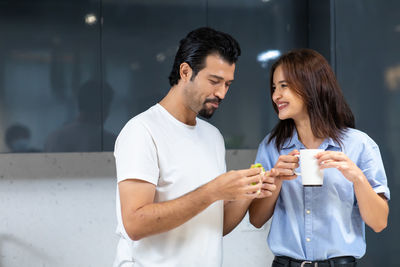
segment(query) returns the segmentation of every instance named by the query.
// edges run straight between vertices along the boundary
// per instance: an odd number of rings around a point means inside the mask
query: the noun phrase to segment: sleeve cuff
[[[382,185],[375,187],[372,189],[378,194],[383,193],[384,195],[387,199],[388,200],[390,200],[390,192],[388,188]]]

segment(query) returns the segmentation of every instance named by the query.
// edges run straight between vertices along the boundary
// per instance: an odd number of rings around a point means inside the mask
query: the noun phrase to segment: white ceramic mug
[[[295,171],[295,174],[299,176],[300,174],[302,177],[302,182],[303,186],[323,186],[323,170],[319,169],[318,161],[315,157],[315,155],[325,150],[321,149],[300,149],[300,155],[296,155],[299,157],[299,162],[301,173]]]

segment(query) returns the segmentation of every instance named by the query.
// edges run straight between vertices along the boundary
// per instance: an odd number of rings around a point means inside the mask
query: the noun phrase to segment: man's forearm
[[[164,232],[174,229],[187,221],[205,209],[214,202],[218,200],[229,200],[252,199],[257,196],[257,191],[261,189],[260,178],[259,170],[255,169],[243,169],[245,170],[230,171],[219,176],[208,183],[189,193],[176,199],[159,203],[153,203],[155,190],[153,185],[148,187],[148,192],[139,191],[135,191],[135,188],[139,188],[137,182],[132,182],[132,184],[120,184],[120,194],[124,196],[124,199],[121,198],[121,207],[124,226],[130,238],[134,240],[138,240],[147,236]],[[148,186],[146,184],[142,189]]]
[[[128,234],[131,239],[136,240],[152,235],[157,234],[171,230],[181,225],[189,220],[205,209],[210,205],[217,200],[207,189],[208,185],[205,185],[176,199],[164,202],[148,204],[134,211],[131,211],[124,222],[124,225]]]

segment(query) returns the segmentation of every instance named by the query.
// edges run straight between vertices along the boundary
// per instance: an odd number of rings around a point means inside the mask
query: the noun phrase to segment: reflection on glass
[[[113,149],[116,136],[103,128],[104,122],[108,116],[111,102],[113,98],[113,90],[109,84],[105,83],[102,85],[98,80],[89,80],[80,87],[77,95],[78,113],[74,119],[52,133],[48,137],[45,144],[45,151],[50,152],[77,152],[84,151],[88,152],[101,151],[103,146],[103,150],[109,151]]]
[[[2,37],[0,44],[0,135],[3,140],[0,144],[0,152],[32,152],[43,151],[49,135],[64,126],[72,122],[79,112],[76,99],[79,87],[83,82],[95,77],[100,82],[102,78],[100,72],[100,26],[98,14],[101,0],[97,0],[72,3],[67,0],[58,0],[56,4],[52,1],[38,0],[36,1],[0,1],[0,33]],[[101,152],[102,144],[100,140],[96,150]],[[101,136],[101,125],[97,134]],[[98,108],[97,112],[102,113],[102,109]],[[100,90],[96,93],[101,94]]]
[[[32,147],[30,143],[31,141],[31,134],[29,129],[27,126],[20,124],[15,124],[7,128],[5,135],[5,142],[10,152],[17,153],[35,152],[39,152],[39,150],[37,149]]]
[[[277,59],[281,54],[282,53],[278,50],[270,50],[263,52],[259,53],[257,57],[257,61],[260,62],[262,67],[265,68],[267,67],[268,63],[275,59]]]
[[[390,91],[399,91],[400,89],[400,65],[395,66],[389,67],[388,67],[385,72],[385,81]]]
[[[97,18],[95,14],[89,13],[91,14],[88,14],[85,16],[85,20],[86,24],[90,25],[94,25],[97,21]]]

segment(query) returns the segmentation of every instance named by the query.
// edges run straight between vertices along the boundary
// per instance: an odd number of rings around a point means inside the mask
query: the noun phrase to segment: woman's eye
[[[211,84],[215,85],[219,83],[216,81],[210,80]]]

